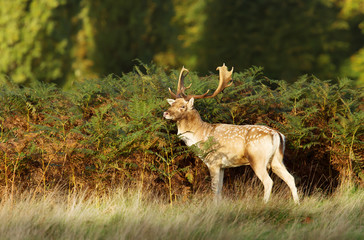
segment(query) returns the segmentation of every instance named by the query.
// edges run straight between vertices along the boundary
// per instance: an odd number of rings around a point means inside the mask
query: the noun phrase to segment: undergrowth
[[[69,193],[87,189],[101,192],[120,185],[129,186],[152,186],[149,190],[167,197],[170,202],[180,199],[189,199],[193,193],[209,190],[209,179],[207,167],[177,137],[175,124],[165,120],[162,116],[168,105],[165,99],[169,97],[168,88],[175,89],[179,70],[168,72],[154,65],[135,66],[134,71],[119,77],[112,75],[99,79],[90,79],[75,83],[71,90],[62,90],[50,84],[40,83],[21,87],[9,81],[0,88],[0,181],[1,192],[12,195],[20,189],[32,189],[39,194],[60,185],[65,186]],[[353,81],[346,78],[339,78],[337,84],[320,80],[312,76],[301,76],[293,85],[281,80],[269,79],[263,75],[261,68],[253,67],[241,73],[233,73],[234,85],[215,98],[196,101],[196,107],[205,121],[212,123],[255,124],[269,125],[287,136],[285,163],[295,177],[297,184],[304,193],[320,190],[326,193],[331,192],[338,186],[362,187],[364,178],[363,149],[363,90],[354,87]],[[218,82],[217,74],[199,78],[196,73],[190,73],[185,81],[192,82],[193,93],[200,94],[209,89],[215,89]],[[226,170],[224,188],[233,189],[242,174],[253,177],[252,171],[245,167]]]

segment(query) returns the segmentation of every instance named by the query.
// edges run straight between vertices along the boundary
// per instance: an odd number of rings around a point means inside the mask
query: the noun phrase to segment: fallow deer
[[[267,169],[271,168],[273,172],[286,182],[290,189],[295,202],[298,203],[299,199],[296,188],[294,178],[287,170],[283,163],[283,158],[285,147],[285,136],[281,133],[269,127],[260,125],[241,125],[219,124],[210,124],[202,120],[197,110],[193,107],[195,99],[211,98],[215,96],[231,85],[233,69],[230,72],[225,65],[217,68],[219,71],[219,85],[213,94],[208,95],[209,91],[201,95],[186,95],[184,90],[190,88],[184,86],[184,79],[189,71],[183,67],[180,73],[176,93],[169,91],[173,99],[166,99],[171,106],[164,114],[164,118],[172,120],[177,122],[178,132],[179,137],[189,146],[195,145],[200,148],[203,143],[212,138],[214,142],[213,151],[209,151],[205,156],[199,156],[208,167],[211,177],[211,183],[212,189],[215,194],[215,200],[220,200],[223,183],[224,168],[236,167],[244,165],[250,165],[259,179],[261,180],[264,186],[264,202],[268,201],[272,190],[273,182],[268,173]]]

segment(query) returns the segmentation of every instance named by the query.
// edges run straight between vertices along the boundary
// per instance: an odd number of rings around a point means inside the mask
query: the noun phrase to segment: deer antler
[[[169,87],[169,91],[171,95],[174,99],[178,98],[185,97],[184,90],[189,88],[191,85],[188,88],[184,87],[184,79],[188,74],[189,73],[188,69],[184,68],[184,66],[183,66],[180,72],[178,83],[177,90],[176,94],[172,92],[172,91]],[[186,71],[187,72],[184,76],[183,73]]]
[[[229,72],[228,69],[225,65],[225,63],[224,62],[223,66],[217,67],[216,71],[217,70],[219,70],[219,83],[218,87],[213,94],[205,97],[203,98],[212,98],[219,94],[221,92],[226,88],[231,86],[233,82],[232,81],[232,76],[234,68],[233,66]],[[230,81],[230,85],[229,83]]]
[[[208,89],[204,94],[200,95],[186,95],[184,91],[186,90],[184,89],[188,89],[191,87],[192,83],[187,87],[184,87],[184,78],[186,77],[189,72],[186,68],[182,67],[179,77],[177,89],[177,94],[173,93],[171,89],[169,87],[169,91],[173,99],[179,98],[183,98],[188,101],[188,100],[192,98],[199,99],[208,98],[212,98],[219,94],[221,92],[226,88],[232,85],[232,81],[229,85],[229,83],[232,79],[233,67],[229,72],[227,68],[224,63],[223,66],[217,67],[216,71],[217,70],[219,70],[219,84],[217,88],[213,94],[211,95],[206,95],[210,92],[209,91]],[[187,74],[183,75],[184,70],[185,71],[187,72]]]
[[[185,90],[190,88],[192,84],[192,83],[187,87],[184,86],[184,79],[188,74],[189,73],[188,69],[184,68],[184,66],[183,66],[180,72],[178,83],[177,90],[176,94],[172,92],[172,91],[169,87],[169,91],[172,97],[172,98],[176,99],[177,98],[183,98],[186,100],[188,100],[192,98],[193,97],[205,96],[209,91],[202,95],[187,95],[185,94]],[[187,72],[186,74],[182,74],[185,72]]]

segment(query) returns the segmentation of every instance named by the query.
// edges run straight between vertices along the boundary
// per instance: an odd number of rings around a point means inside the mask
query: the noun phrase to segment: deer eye
[[[181,109],[184,109],[185,108],[184,104],[182,107],[181,105]]]

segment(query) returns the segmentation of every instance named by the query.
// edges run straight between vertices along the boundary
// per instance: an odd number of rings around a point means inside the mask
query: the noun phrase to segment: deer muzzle
[[[171,119],[170,114],[168,112],[164,112],[163,115],[163,117],[167,119]]]

